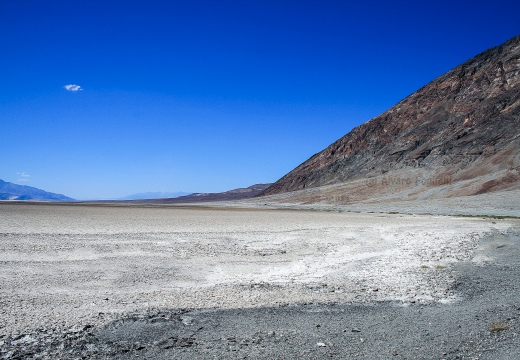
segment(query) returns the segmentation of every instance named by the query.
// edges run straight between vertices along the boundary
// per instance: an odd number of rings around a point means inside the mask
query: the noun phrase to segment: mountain
[[[13,183],[7,182],[0,180],[0,200],[25,200],[48,201],[74,201],[74,199],[68,197],[61,194],[57,194],[49,192],[36,188],[28,186],[18,185]]]
[[[374,198],[388,198],[411,199],[454,197],[520,188],[520,36],[516,36],[500,46],[487,50],[436,79],[383,113],[353,130],[291,171],[260,194],[267,195],[286,193],[304,189],[323,188],[327,191],[295,192],[293,200],[313,202],[319,201],[347,203]]]
[[[170,198],[175,198],[177,197],[189,195],[191,193],[183,192],[145,192],[143,193],[138,193],[130,195],[117,199],[118,200],[140,200],[149,199]]]
[[[133,203],[160,204],[189,203],[220,201],[238,200],[251,198],[257,195],[270,186],[272,184],[257,184],[244,188],[240,188],[218,193],[196,193],[189,195],[172,198],[158,199],[136,200],[130,201]]]

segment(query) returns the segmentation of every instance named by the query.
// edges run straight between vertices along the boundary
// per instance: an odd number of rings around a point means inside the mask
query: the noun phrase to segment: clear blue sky
[[[438,76],[475,55],[520,33],[520,1],[286,1],[282,0],[190,1],[0,0],[0,179],[82,199],[113,198],[144,191],[216,192],[263,182],[272,182],[355,127],[376,116]]]

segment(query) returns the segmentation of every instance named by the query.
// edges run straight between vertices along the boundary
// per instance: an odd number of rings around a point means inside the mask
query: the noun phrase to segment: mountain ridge
[[[295,168],[264,191],[259,196],[277,194],[383,176],[389,174],[409,173],[413,169],[421,169],[424,176],[435,179],[442,179],[440,185],[465,181],[481,177],[482,181],[478,187],[474,185],[467,195],[505,189],[517,186],[520,179],[520,120],[520,36],[516,36],[503,44],[485,51],[435,79],[378,116],[357,127]],[[370,198],[370,192],[365,189],[365,193],[353,198]]]
[[[26,200],[49,201],[75,201],[75,200],[62,194],[58,194],[50,192],[45,191],[41,189],[29,186],[24,185],[20,185],[0,180],[0,200]]]
[[[190,195],[167,199],[160,199],[142,200],[143,203],[159,203],[163,204],[186,203],[211,202],[220,201],[241,200],[251,198],[257,195],[262,191],[266,189],[270,184],[255,184],[248,187],[234,189],[219,193],[194,193]]]
[[[271,185],[270,183],[266,184],[255,184],[245,188],[238,188],[218,193],[197,193],[171,198],[140,199],[136,200],[117,200],[95,201],[93,202],[110,203],[144,204],[175,204],[194,203],[239,200],[248,199],[257,195]]]
[[[137,193],[129,195],[117,199],[115,200],[120,200],[124,201],[129,200],[142,200],[149,199],[170,198],[174,198],[182,196],[184,196],[192,194],[193,193],[183,192],[143,192],[141,193]]]

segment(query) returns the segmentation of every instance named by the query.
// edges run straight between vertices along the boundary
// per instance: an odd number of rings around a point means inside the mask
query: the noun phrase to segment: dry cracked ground
[[[239,358],[408,358],[511,359],[520,357],[518,317],[520,313],[519,288],[519,247],[520,221],[515,219],[471,218],[450,216],[356,213],[352,212],[184,207],[103,206],[1,203],[0,211],[0,357],[5,359],[40,358]]]

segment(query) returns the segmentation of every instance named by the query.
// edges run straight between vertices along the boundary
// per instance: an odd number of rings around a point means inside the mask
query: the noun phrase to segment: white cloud
[[[81,87],[81,86],[74,84],[69,84],[64,86],[64,88],[68,91],[75,92],[83,90]]]
[[[17,174],[20,178],[19,177],[18,182],[28,182],[30,181],[29,176],[30,178],[30,175],[23,171],[22,172],[18,172]]]

